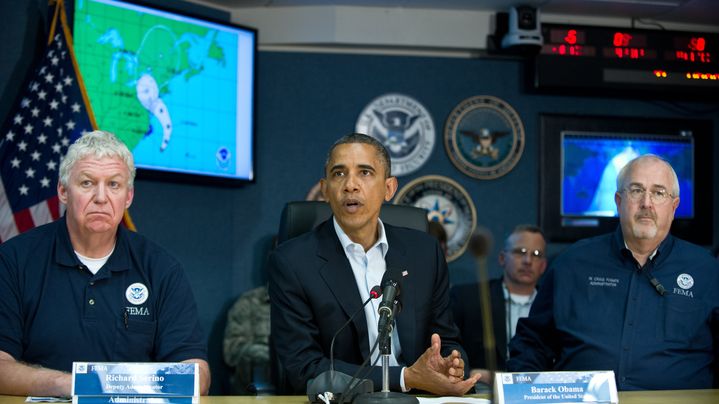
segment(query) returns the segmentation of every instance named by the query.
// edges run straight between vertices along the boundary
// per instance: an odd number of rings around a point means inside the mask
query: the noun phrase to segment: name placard
[[[99,362],[74,362],[72,377],[72,395],[79,398],[88,404],[93,403],[167,403],[190,404],[185,400],[176,399],[199,397],[199,366],[194,363],[121,363]],[[160,399],[175,398],[170,401],[142,401],[150,398]],[[82,397],[93,397],[100,401],[87,400]],[[114,401],[106,401],[112,397]]]
[[[574,371],[570,372],[542,372],[514,373],[496,372],[494,387],[495,392],[494,396],[499,404],[530,403],[546,404],[553,403],[604,403],[613,404],[618,403],[618,397],[615,378],[613,371]]]

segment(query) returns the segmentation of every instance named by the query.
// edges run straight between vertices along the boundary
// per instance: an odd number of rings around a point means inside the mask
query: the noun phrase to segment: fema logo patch
[[[386,94],[372,100],[360,114],[355,127],[356,132],[366,134],[380,141],[388,151],[391,159],[391,167],[392,175],[397,176],[409,174],[419,169],[429,158],[433,150],[435,141],[435,128],[431,116],[424,106],[414,99],[408,96],[400,94]]]
[[[523,152],[525,143],[524,127],[518,114],[510,105],[498,98],[490,96],[476,96],[464,100],[452,110],[446,122],[444,136],[445,148],[453,164],[465,174],[478,179],[493,179],[503,176],[513,169],[519,160]]]
[[[135,305],[140,305],[146,302],[149,296],[149,292],[147,288],[144,284],[140,283],[132,283],[126,290],[125,294],[128,301],[129,302]]]
[[[681,273],[677,278],[677,285],[681,288],[685,290],[689,289],[694,285],[694,281],[692,276],[688,274],[685,273]]]
[[[470,238],[476,227],[476,210],[471,198],[465,189],[452,179],[443,176],[431,175],[415,179],[402,188],[397,194],[393,203],[410,205],[426,209],[428,220],[442,223],[447,234],[447,261],[450,262],[459,257],[466,249]]]

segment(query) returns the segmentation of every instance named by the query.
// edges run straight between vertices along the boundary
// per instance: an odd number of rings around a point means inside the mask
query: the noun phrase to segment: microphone
[[[315,378],[309,381],[307,385],[307,393],[309,401],[313,403],[323,402],[326,398],[327,402],[336,400],[346,388],[350,380],[350,376],[339,372],[335,372],[334,367],[334,347],[335,341],[338,336],[364,308],[369,302],[382,296],[382,289],[377,285],[370,290],[369,297],[348,319],[334,334],[331,340],[330,349],[330,369],[320,374]],[[373,387],[369,386],[369,391],[372,391]],[[338,374],[337,378],[334,373]]]
[[[382,335],[389,335],[391,331],[395,308],[395,302],[400,292],[399,282],[392,279],[388,279],[383,282],[383,297],[378,309],[378,313],[380,316],[378,323],[378,339],[382,340]]]
[[[663,286],[653,275],[649,274],[649,272],[645,271],[644,274],[660,296],[663,296],[667,294],[666,290]]]

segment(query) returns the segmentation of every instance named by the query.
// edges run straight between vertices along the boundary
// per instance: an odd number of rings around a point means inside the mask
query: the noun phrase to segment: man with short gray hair
[[[59,170],[58,198],[67,208],[61,219],[12,238],[0,246],[0,395],[70,396],[71,388],[72,361],[103,362],[192,362],[200,364],[200,391],[207,395],[210,379],[206,348],[191,288],[179,262],[158,246],[120,226],[124,212],[133,201],[135,168],[132,155],[125,145],[111,133],[95,130],[84,135],[70,146]]]
[[[579,241],[554,260],[547,273],[528,317],[519,321],[516,335],[510,344],[509,370],[531,372],[547,370],[614,370],[618,390],[707,389],[718,386],[719,366],[719,264],[705,249],[674,237],[669,232],[679,201],[679,187],[676,174],[667,161],[655,155],[643,155],[629,162],[619,173],[615,201],[619,214],[620,224],[614,233]]]

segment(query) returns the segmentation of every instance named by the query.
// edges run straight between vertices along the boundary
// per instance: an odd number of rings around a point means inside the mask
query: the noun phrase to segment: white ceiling
[[[694,25],[719,26],[719,1],[715,0],[526,0],[522,1],[510,0],[200,0],[206,4],[215,5],[231,11],[246,8],[269,8],[319,6],[344,6],[367,7],[433,9],[442,10],[496,11],[506,11],[511,7],[518,4],[532,5],[540,9],[542,13],[546,13],[584,17],[602,17],[635,18]]]

